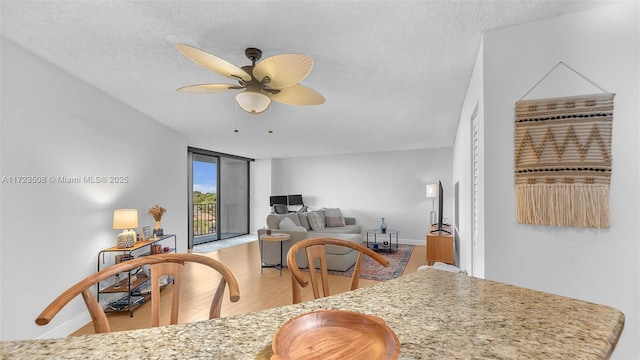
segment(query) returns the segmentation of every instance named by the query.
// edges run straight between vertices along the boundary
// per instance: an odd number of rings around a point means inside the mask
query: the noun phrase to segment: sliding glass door
[[[189,188],[189,249],[195,245],[241,235],[249,234],[249,163],[250,159],[193,148],[188,148],[189,159],[188,180]]]
[[[220,207],[219,238],[223,239],[241,235],[248,234],[249,230],[249,162],[244,160],[221,157],[220,176]]]
[[[191,205],[192,214],[193,244],[196,245],[206,242],[218,240],[217,214],[218,174],[218,161],[217,157],[210,156],[199,154],[193,154],[192,165],[192,189],[191,193],[192,207]]]

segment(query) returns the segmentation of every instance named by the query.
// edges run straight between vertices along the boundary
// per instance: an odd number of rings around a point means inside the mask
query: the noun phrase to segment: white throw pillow
[[[287,217],[281,220],[279,224],[279,229],[284,230],[305,231],[306,233],[306,228],[302,226],[297,226],[294,221]]]
[[[324,229],[325,225],[323,220],[320,215],[316,212],[310,212],[307,214],[307,218],[312,229],[315,230],[320,230]]]
[[[288,230],[292,230],[297,227],[296,225],[290,218],[286,217],[282,219],[281,220],[279,224],[279,229]]]

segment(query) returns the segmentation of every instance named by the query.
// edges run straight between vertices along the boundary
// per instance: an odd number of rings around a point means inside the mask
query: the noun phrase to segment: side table
[[[366,240],[366,246],[373,250],[379,250],[388,249],[390,253],[394,250],[398,250],[399,245],[398,242],[399,230],[390,229],[386,229],[384,233],[379,229],[369,229],[365,231],[367,235]],[[388,242],[386,245],[384,242],[380,243],[377,242],[377,236],[388,236]],[[373,234],[373,242],[371,245],[369,242],[369,236]],[[395,244],[393,243],[392,238],[393,235],[395,235]]]
[[[263,268],[268,267],[272,267],[280,270],[280,276],[282,276],[283,260],[282,254],[283,250],[283,242],[290,239],[290,235],[282,233],[273,233],[270,235],[264,234],[259,237],[261,242],[267,241],[272,242],[280,242],[280,264],[265,264],[263,261],[264,243],[260,243],[261,254],[260,252],[261,264],[261,274]]]

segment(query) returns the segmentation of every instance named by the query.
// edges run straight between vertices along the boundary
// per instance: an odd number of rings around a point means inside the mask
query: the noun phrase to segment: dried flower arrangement
[[[148,210],[148,214],[152,216],[155,220],[156,221],[160,221],[162,217],[166,212],[166,209],[156,204],[156,205]]]

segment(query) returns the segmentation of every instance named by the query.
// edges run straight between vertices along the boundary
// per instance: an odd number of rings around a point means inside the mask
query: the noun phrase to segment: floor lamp
[[[438,184],[427,184],[426,187],[426,197],[428,198],[432,198],[432,210],[430,213],[430,226],[436,224],[438,220],[437,219],[437,214],[435,210],[435,198],[439,196],[439,193]]]

